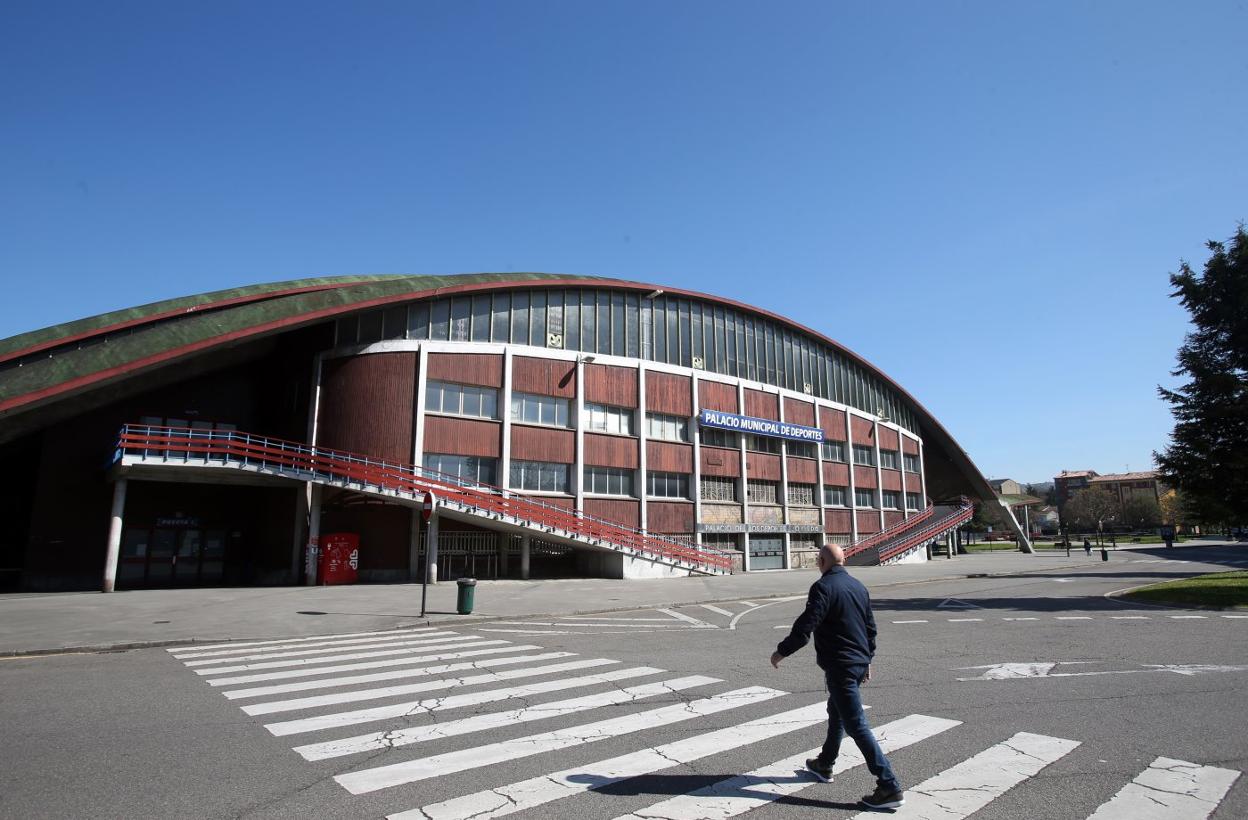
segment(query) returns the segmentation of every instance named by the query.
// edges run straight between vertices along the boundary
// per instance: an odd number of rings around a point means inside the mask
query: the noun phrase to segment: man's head
[[[824,573],[836,566],[841,566],[845,564],[845,555],[841,546],[836,544],[826,544],[819,551],[817,557],[817,564],[821,573]]]

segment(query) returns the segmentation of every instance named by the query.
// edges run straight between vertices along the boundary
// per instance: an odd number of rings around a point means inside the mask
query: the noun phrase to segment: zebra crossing
[[[550,804],[594,792],[728,753],[766,755],[749,771],[722,778],[640,808],[621,805],[618,820],[696,820],[735,817],[784,800],[820,783],[803,765],[820,751],[817,746],[775,759],[767,744],[806,730],[802,738],[820,737],[826,716],[824,700],[758,685],[737,687],[709,674],[673,674],[661,668],[511,642],[494,636],[429,627],[173,648],[167,652],[273,736],[295,742],[290,749],[309,765],[322,761],[365,762],[332,776],[346,800],[377,793],[394,794],[411,805],[386,815],[393,820],[480,820],[520,813],[547,817]],[[898,817],[955,820],[982,810],[1076,750],[1082,741],[1022,731],[1010,735],[908,787]],[[1240,771],[1159,756],[1091,813],[1088,820],[1121,820],[1144,817],[1172,820],[1210,817],[1233,787]],[[961,720],[913,713],[875,726],[882,747],[889,754],[957,731]],[[554,759],[551,753],[568,750],[576,765],[509,782],[489,782],[489,772],[502,772],[512,761]],[[468,793],[421,800],[422,784],[471,771]],[[864,765],[855,745],[846,739],[833,774]],[[649,732],[672,726],[678,739],[648,746]],[[562,719],[584,722],[543,730],[541,724]],[[621,741],[635,748],[622,754],[607,741]],[[618,753],[594,754],[598,743]]]

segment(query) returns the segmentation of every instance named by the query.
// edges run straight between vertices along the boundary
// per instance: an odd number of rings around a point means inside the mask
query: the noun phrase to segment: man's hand
[[[781,661],[786,657],[778,652],[773,652],[770,659],[771,664],[774,668],[778,668]]]
[[[871,677],[871,668],[869,664],[861,681],[861,684],[864,684],[870,681]]]

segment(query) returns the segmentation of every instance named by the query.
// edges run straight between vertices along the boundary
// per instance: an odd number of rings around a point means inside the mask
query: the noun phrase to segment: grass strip
[[[1126,593],[1121,597],[1148,603],[1235,608],[1248,607],[1248,571],[1230,571],[1199,576],[1151,585]]]

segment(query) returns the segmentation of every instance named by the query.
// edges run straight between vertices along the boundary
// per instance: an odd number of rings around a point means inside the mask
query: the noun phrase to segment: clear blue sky
[[[989,476],[1045,481],[1063,468],[1146,469],[1172,424],[1154,386],[1168,382],[1187,316],[1168,294],[1167,274],[1183,259],[1203,264],[1205,239],[1226,239],[1248,215],[1248,52],[1245,2],[910,3],[572,2],[59,2],[8,0],[0,9],[0,337],[122,307],[248,283],[347,273],[535,270],[610,275],[718,293],[780,313],[830,335],[875,362],[935,413]]]

